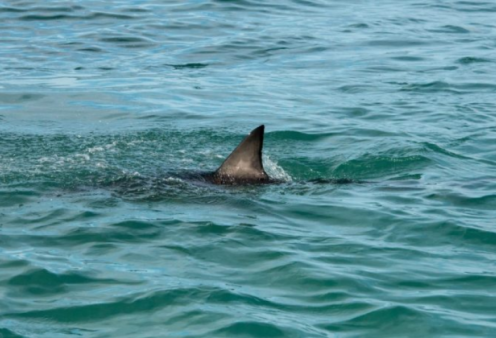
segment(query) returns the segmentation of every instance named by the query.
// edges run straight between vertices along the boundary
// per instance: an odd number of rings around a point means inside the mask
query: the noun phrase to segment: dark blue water
[[[496,46],[495,3],[488,1],[326,1],[310,0],[265,2],[252,0],[228,1],[55,1],[43,2],[3,0],[0,4],[0,337],[496,337]],[[215,169],[245,135],[260,124],[266,124],[264,165],[269,174],[283,183],[273,185],[226,187],[190,181],[170,173]]]

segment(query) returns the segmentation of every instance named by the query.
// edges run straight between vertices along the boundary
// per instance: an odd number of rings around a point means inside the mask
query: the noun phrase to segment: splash
[[[271,160],[269,156],[265,155],[263,157],[264,168],[268,175],[273,178],[279,180],[290,182],[292,181],[292,177],[280,166],[275,162]]]

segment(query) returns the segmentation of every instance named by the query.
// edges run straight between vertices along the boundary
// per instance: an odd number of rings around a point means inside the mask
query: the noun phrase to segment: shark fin
[[[226,159],[220,167],[216,171],[214,175],[222,183],[227,183],[234,184],[238,182],[261,182],[268,181],[269,177],[264,170],[262,162],[262,152],[264,136],[264,125],[261,125],[253,130],[236,148]]]

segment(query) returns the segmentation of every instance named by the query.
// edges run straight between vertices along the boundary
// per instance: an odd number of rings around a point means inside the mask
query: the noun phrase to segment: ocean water
[[[492,1],[416,0],[394,1],[288,0],[70,1],[1,0],[0,5],[0,337],[496,337],[496,3]],[[264,164],[270,175],[284,182],[276,185],[224,187],[180,179],[170,173],[191,170],[214,170],[248,132],[262,123],[266,125]],[[333,184],[338,179],[351,180],[351,184]]]

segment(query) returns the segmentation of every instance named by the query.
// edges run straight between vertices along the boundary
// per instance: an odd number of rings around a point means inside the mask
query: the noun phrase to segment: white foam
[[[95,146],[96,147],[89,148],[86,150],[90,153],[100,152],[104,151],[104,148],[103,147]]]
[[[89,161],[90,160],[90,156],[87,154],[80,154],[78,153],[73,156],[77,158],[81,158],[85,161]]]
[[[263,162],[265,171],[266,171],[269,176],[275,179],[289,182],[292,181],[292,177],[287,173],[285,172],[283,168],[279,166],[276,162],[272,161],[269,156],[265,155],[263,157]]]

